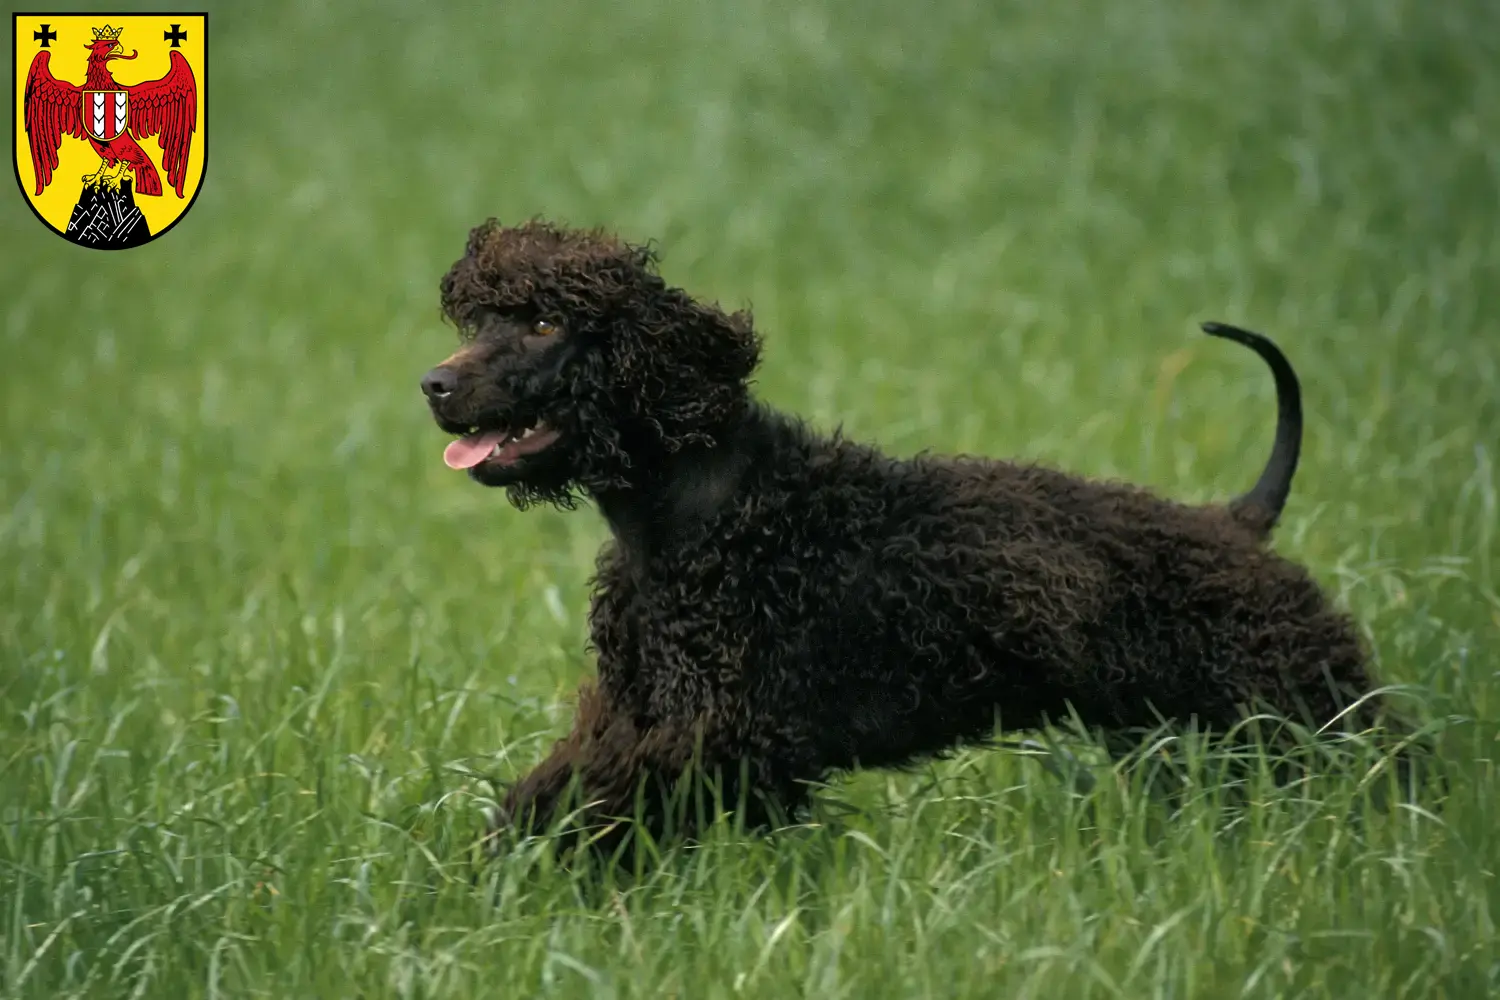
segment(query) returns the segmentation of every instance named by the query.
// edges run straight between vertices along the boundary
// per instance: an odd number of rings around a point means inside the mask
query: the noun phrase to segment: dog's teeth
[[[535,426],[525,429],[520,436],[521,440],[524,440],[533,436],[536,432]]]
[[[489,457],[493,458],[499,456],[503,447],[504,442],[500,442],[493,447]]]

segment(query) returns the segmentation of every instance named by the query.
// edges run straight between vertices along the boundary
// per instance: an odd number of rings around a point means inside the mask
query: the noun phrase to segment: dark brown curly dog
[[[1069,717],[1108,735],[1176,720],[1223,732],[1257,705],[1319,727],[1371,691],[1360,640],[1305,570],[1266,548],[1297,465],[1301,428],[1298,380],[1280,352],[1265,337],[1213,323],[1205,331],[1249,346],[1270,364],[1279,394],[1279,423],[1271,460],[1252,491],[1226,506],[1183,506],[1125,484],[1093,482],[1050,469],[971,457],[889,458],[872,447],[816,432],[752,400],[746,386],[760,353],[750,317],[696,301],[655,274],[653,253],[598,231],[573,231],[538,222],[507,229],[492,220],[476,228],[441,285],[443,312],[462,332],[463,346],[421,381],[437,423],[453,436],[444,460],[486,486],[506,487],[514,504],[597,502],[615,536],[600,556],[590,618],[599,681],[582,687],[574,730],[506,796],[497,827],[555,819],[569,793],[581,792],[583,827],[635,814],[655,833],[701,821],[669,793],[685,774],[713,777],[722,802],[756,825],[803,804],[809,782],[855,766],[896,766],[992,737],[997,723],[1016,731]],[[1344,720],[1373,719],[1374,698]]]

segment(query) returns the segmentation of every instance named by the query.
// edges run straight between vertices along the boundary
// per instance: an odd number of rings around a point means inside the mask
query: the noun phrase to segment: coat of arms
[[[201,14],[114,16],[16,14],[13,18],[18,112],[23,128],[15,130],[17,179],[35,212],[49,227],[75,244],[102,249],[137,247],[161,235],[187,212],[202,182],[205,164],[203,126],[207,15]],[[139,61],[132,76],[154,76],[134,82],[116,80],[114,63]],[[84,72],[81,82],[69,80],[76,66]],[[85,50],[81,60],[70,55],[75,45]]]

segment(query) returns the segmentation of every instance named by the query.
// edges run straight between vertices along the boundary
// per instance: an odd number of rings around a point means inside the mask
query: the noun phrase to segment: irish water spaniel
[[[509,789],[494,822],[501,829],[557,819],[566,799],[577,822],[611,844],[625,816],[690,834],[696,816],[681,811],[683,776],[712,777],[720,802],[756,825],[804,804],[809,783],[844,769],[902,765],[1010,731],[1074,717],[1105,736],[1178,720],[1223,732],[1256,706],[1322,726],[1372,691],[1357,631],[1304,570],[1266,547],[1297,465],[1301,428],[1298,380],[1282,355],[1264,336],[1212,323],[1205,332],[1249,346],[1270,365],[1279,396],[1279,420],[1270,461],[1253,489],[1228,505],[1185,506],[1125,484],[1097,482],[1034,465],[971,457],[892,458],[870,446],[816,431],[752,398],[747,386],[761,347],[748,314],[725,312],[663,282],[651,251],[600,231],[578,231],[536,221],[510,229],[491,220],[471,231],[465,252],[441,281],[442,311],[461,330],[462,347],[421,379],[434,419],[453,439],[443,459],[482,485],[506,488],[514,505],[596,503],[614,535],[599,557],[589,620],[599,677],[580,690],[575,724],[541,764]],[[1375,711],[1372,697],[1339,724],[1363,724]]]

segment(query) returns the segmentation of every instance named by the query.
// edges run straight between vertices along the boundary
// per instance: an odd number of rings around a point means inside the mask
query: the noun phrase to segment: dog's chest
[[[652,718],[694,713],[752,685],[779,647],[777,637],[797,632],[802,622],[823,612],[820,588],[808,576],[808,561],[781,547],[768,544],[706,547],[686,556],[631,567],[621,558],[606,558],[601,566],[590,613],[591,639],[597,655],[600,681],[607,692]]]

